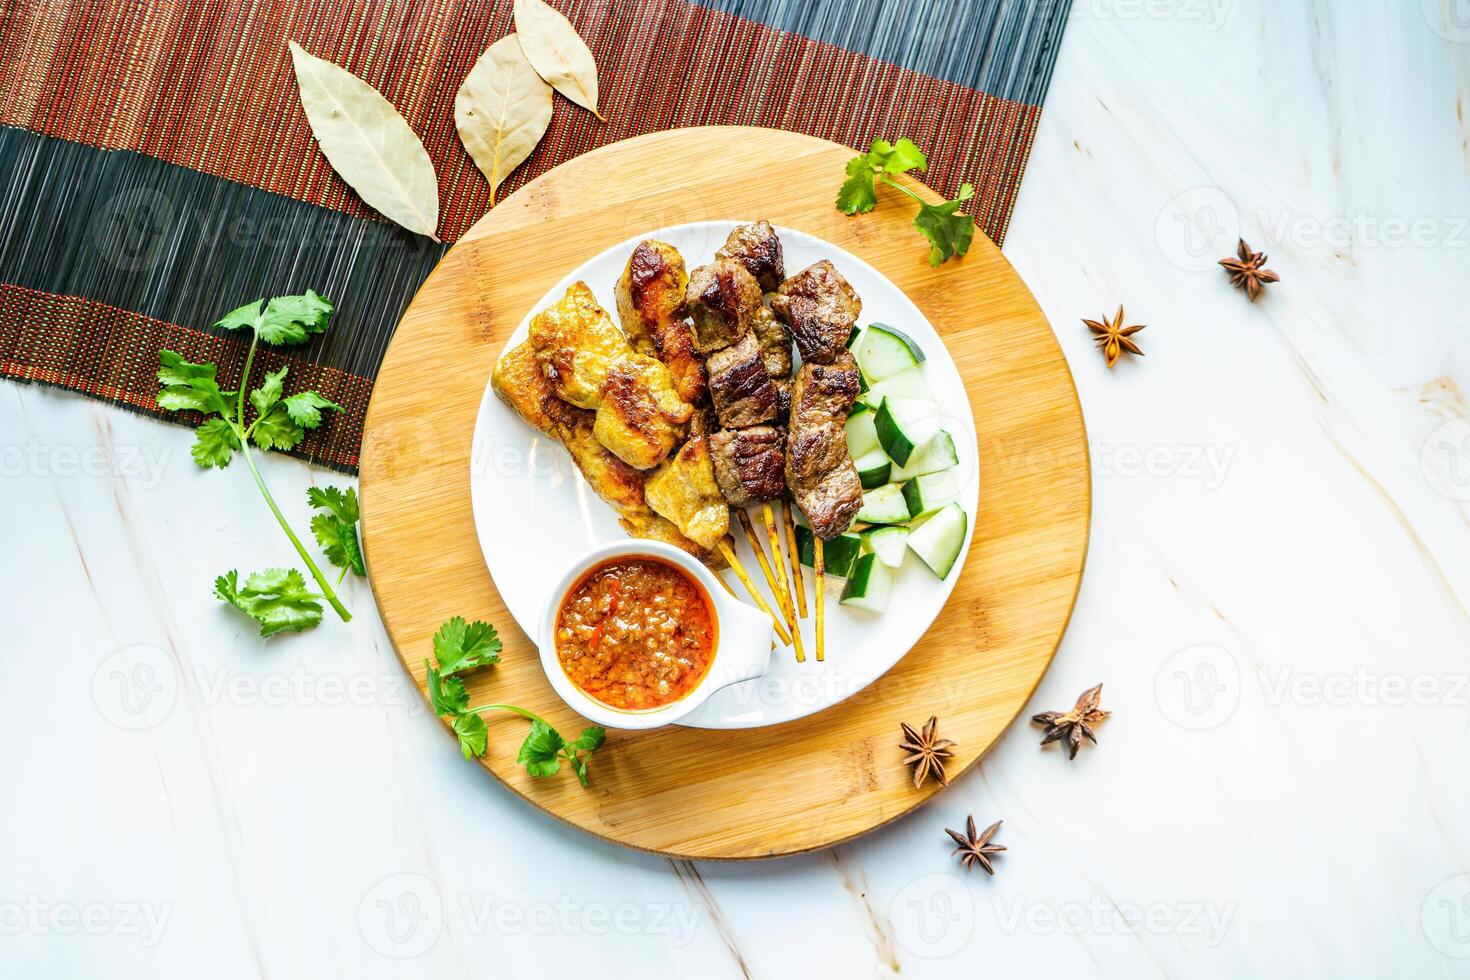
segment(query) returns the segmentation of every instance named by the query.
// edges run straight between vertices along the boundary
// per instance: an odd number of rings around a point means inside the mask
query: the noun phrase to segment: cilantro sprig
[[[253,301],[226,314],[215,326],[224,329],[251,329],[252,337],[238,390],[221,390],[215,363],[192,363],[175,351],[160,349],[158,406],[169,411],[195,410],[211,417],[198,426],[191,455],[201,468],[226,468],[240,452],[266,503],[307,568],[319,591],[310,592],[302,575],[294,569],[275,568],[249,575],[241,586],[234,570],[216,579],[214,595],[260,622],[262,636],[314,628],[322,618],[321,600],[327,602],[345,623],[352,616],[285,518],[261,475],[250,445],[266,450],[295,448],[310,430],[321,425],[324,410],[342,410],[340,406],[316,391],[284,392],[288,367],[267,372],[259,386],[247,392],[259,343],[295,345],[327,330],[334,304],[310,289],[304,294]],[[357,507],[355,492],[330,488],[309,490],[308,503],[325,512],[312,521],[313,531],[331,563],[365,575],[356,533]]]
[[[482,621],[468,622],[457,616],[444,623],[433,639],[437,667],[426,660],[430,699],[436,715],[449,718],[465,759],[482,756],[488,747],[488,729],[482,713],[492,711],[510,712],[530,720],[531,725],[516,758],[532,777],[541,778],[556,775],[564,761],[570,765],[582,786],[588,786],[588,759],[605,741],[605,729],[599,726],[584,728],[576,740],[568,741],[542,717],[522,707],[497,703],[470,707],[462,672],[498,663],[502,644],[494,627]]]
[[[935,205],[925,201],[916,193],[893,179],[892,175],[917,170],[923,173],[927,168],[927,160],[923,152],[909,138],[900,138],[895,143],[880,139],[873,142],[870,152],[852,158],[846,166],[847,179],[840,188],[836,201],[837,208],[848,215],[870,212],[877,204],[877,183],[882,183],[897,189],[911,198],[921,206],[914,222],[916,228],[930,243],[929,263],[936,267],[953,256],[966,254],[974,237],[974,217],[959,212],[960,206],[974,197],[974,187],[968,183],[963,184],[956,199]]]

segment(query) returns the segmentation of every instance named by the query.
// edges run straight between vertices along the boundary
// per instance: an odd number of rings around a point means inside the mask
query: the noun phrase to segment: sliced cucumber
[[[849,338],[845,346],[850,350],[854,347],[862,333],[862,330],[856,326],[852,326]]]
[[[893,461],[903,466],[907,463],[917,444],[922,441],[918,428],[919,424],[932,415],[936,407],[934,402],[920,399],[903,399],[896,396],[888,396],[883,399],[876,412],[873,421],[878,443]]]
[[[915,448],[906,464],[894,469],[890,478],[894,482],[902,482],[949,469],[959,464],[954,440],[946,430],[941,430]]]
[[[849,453],[855,460],[881,448],[875,426],[875,413],[871,411],[863,411],[849,416],[845,424],[846,439]]]
[[[881,448],[876,448],[854,460],[864,490],[874,489],[890,482],[890,475],[893,464]]]
[[[939,473],[918,477],[903,484],[902,496],[906,504],[911,519],[931,513],[952,502],[957,496],[957,479],[951,470]]]
[[[842,578],[848,578],[862,551],[862,542],[857,534],[842,534],[824,544],[823,554],[824,564],[824,573]],[[796,525],[798,555],[801,564],[814,568],[814,534],[807,525]]]
[[[872,405],[879,404],[887,395],[903,398],[932,400],[932,391],[924,379],[922,368],[916,366],[900,372],[884,380],[873,383],[863,396],[863,400]]]
[[[856,358],[865,376],[872,382],[879,382],[915,366],[924,360],[924,353],[913,340],[901,332],[885,324],[873,323],[864,331],[857,345]]]
[[[967,516],[958,503],[950,503],[943,507],[909,536],[907,546],[941,579],[946,578],[953,566],[963,546],[967,527]]]
[[[912,517],[902,489],[899,485],[890,483],[878,487],[865,493],[863,497],[863,506],[856,516],[857,521],[873,524],[894,524],[907,522]]]
[[[840,600],[841,604],[880,614],[887,608],[891,594],[894,576],[888,565],[881,561],[875,552],[860,556],[846,584]]]
[[[906,553],[906,545],[911,532],[908,528],[901,526],[881,526],[864,532],[861,536],[868,547],[883,563],[891,568],[900,568]]]

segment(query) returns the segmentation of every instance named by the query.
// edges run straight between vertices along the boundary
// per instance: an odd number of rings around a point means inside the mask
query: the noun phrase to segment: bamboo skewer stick
[[[825,594],[824,541],[814,532],[815,613],[816,661],[824,661]]]
[[[794,614],[787,612],[786,606],[782,599],[783,592],[779,587],[773,571],[747,512],[742,508],[736,508],[736,513],[750,547],[756,556],[770,590],[782,612],[788,626],[794,628]]]
[[[762,505],[762,515],[766,533],[771,549],[771,556],[780,588],[779,597],[783,603],[785,612],[795,645],[797,663],[805,662],[805,653],[800,624],[795,615],[795,608],[780,545],[780,533],[777,528],[770,503],[766,500]]]
[[[800,562],[790,499],[783,499],[782,506],[791,570],[798,610],[798,619],[805,619],[808,614],[804,581],[800,566]]]
[[[771,609],[728,544],[721,540],[719,550],[737,576],[757,607],[770,616],[777,634],[786,646],[793,642],[780,618]]]

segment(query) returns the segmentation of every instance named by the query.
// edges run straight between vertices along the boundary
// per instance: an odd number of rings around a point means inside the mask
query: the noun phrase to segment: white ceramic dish
[[[832,260],[864,301],[860,326],[875,321],[891,324],[912,337],[925,352],[924,374],[939,408],[934,424],[950,430],[959,451],[959,501],[970,516],[963,553],[945,581],[937,579],[912,553],[897,571],[889,609],[880,616],[839,605],[840,579],[828,581],[826,662],[815,663],[813,616],[802,622],[808,653],[807,663],[797,664],[791,649],[779,646],[764,677],[720,690],[679,724],[714,729],[750,728],[782,723],[820,711],[858,693],[895,665],[919,640],[940,612],[962,570],[974,531],[980,483],[975,427],[963,380],[934,328],[898,288],[859,258],[821,239],[779,226],[788,276],[823,258]],[[487,380],[474,435],[471,463],[471,492],[477,535],[491,575],[512,616],[529,636],[539,636],[544,605],[575,559],[599,543],[628,540],[610,508],[588,488],[560,443],[530,428],[495,396]],[[574,281],[585,281],[605,308],[615,312],[613,287],[637,242],[652,237],[676,246],[691,269],[710,260],[738,221],[717,221],[652,229],[609,249],[572,270],[525,314],[507,343],[507,350],[526,339],[530,317],[559,298]],[[738,531],[740,558],[759,581],[759,568]],[[812,575],[803,568],[810,606]],[[731,572],[724,579],[741,592]]]
[[[650,729],[672,724],[693,713],[723,688],[761,678],[769,667],[774,633],[770,617],[753,606],[736,600],[717,583],[712,572],[694,557],[662,542],[624,538],[597,546],[568,564],[566,571],[547,596],[541,618],[538,643],[543,668],[558,695],[585,718],[608,727],[627,729]],[[629,555],[652,555],[686,570],[704,590],[713,607],[716,624],[716,651],[706,674],[685,697],[661,707],[636,711],[617,709],[586,695],[566,676],[555,648],[556,622],[564,596],[590,568],[606,560]]]

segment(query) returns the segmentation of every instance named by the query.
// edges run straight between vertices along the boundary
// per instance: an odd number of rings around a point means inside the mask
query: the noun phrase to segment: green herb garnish
[[[216,579],[215,595],[260,622],[263,637],[284,631],[300,631],[316,626],[323,615],[319,600],[325,600],[345,623],[352,617],[277,506],[255,462],[250,443],[264,450],[293,448],[322,421],[322,410],[342,408],[314,390],[285,395],[286,366],[267,374],[259,386],[248,392],[248,403],[254,417],[247,423],[247,390],[258,343],[299,344],[327,329],[334,305],[309,289],[306,294],[254,301],[226,314],[215,326],[225,329],[252,329],[252,338],[238,391],[220,390],[214,363],[191,363],[172,350],[159,350],[159,406],[170,411],[194,410],[212,416],[198,427],[191,455],[201,468],[227,467],[239,451],[264,499],[321,591],[309,592],[300,571],[276,568],[250,575],[242,587],[234,570]],[[330,561],[364,575],[356,533],[356,492],[328,488],[308,492],[311,505],[327,511],[311,524]]]
[[[605,729],[599,726],[586,727],[574,741],[569,742],[543,718],[527,709],[507,704],[488,704],[471,707],[461,672],[498,663],[502,644],[494,627],[482,621],[467,622],[461,617],[455,617],[443,624],[434,637],[436,667],[426,660],[430,701],[437,715],[449,718],[465,759],[483,755],[487,748],[488,730],[481,713],[489,711],[506,711],[531,720],[530,729],[520,748],[517,760],[531,776],[541,778],[557,774],[563,762],[569,763],[582,786],[588,786],[588,759],[605,741]]]
[[[877,183],[881,182],[902,192],[918,203],[920,208],[914,222],[916,228],[931,244],[929,259],[931,266],[937,266],[953,256],[966,254],[973,238],[975,226],[973,217],[959,212],[960,206],[974,196],[974,187],[968,183],[963,184],[956,199],[936,205],[927,203],[917,194],[893,179],[892,175],[917,170],[924,173],[928,162],[922,151],[909,138],[900,138],[894,144],[882,139],[873,142],[870,152],[853,158],[845,167],[848,177],[838,192],[836,207],[849,215],[871,211],[877,203]]]

